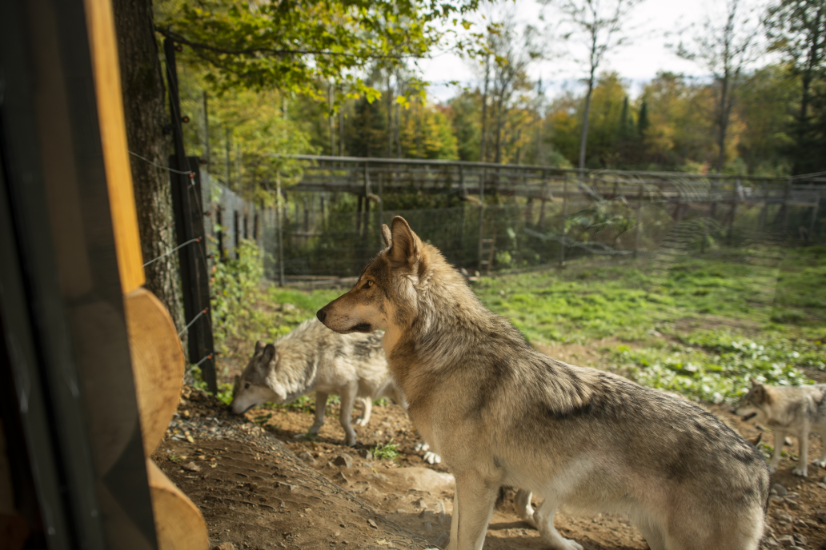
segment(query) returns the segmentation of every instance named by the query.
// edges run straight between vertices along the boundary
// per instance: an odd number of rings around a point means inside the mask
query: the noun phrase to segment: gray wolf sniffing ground
[[[288,403],[311,391],[316,391],[315,421],[307,433],[317,434],[325,421],[326,402],[330,393],[341,397],[340,422],[345,432],[345,442],[349,447],[356,444],[356,434],[351,424],[351,415],[355,399],[362,401],[364,408],[358,424],[366,425],[370,417],[372,400],[386,395],[403,404],[403,399],[398,395],[387,365],[386,357],[381,342],[382,332],[375,333],[342,335],[328,329],[316,319],[310,319],[272,344],[256,343],[254,355],[238,380],[231,407],[234,414],[241,414],[265,402]]]
[[[456,486],[449,550],[481,550],[500,485],[508,485],[530,491],[545,500],[533,516],[545,542],[556,550],[582,550],[578,543],[562,538],[552,523],[559,504],[586,512],[626,512],[653,550],[757,550],[763,533],[770,477],[763,455],[718,419],[690,403],[638,385],[610,373],[568,365],[535,351],[509,322],[485,309],[460,275],[434,247],[421,241],[403,218],[394,218],[391,229],[382,228],[386,248],[365,268],[353,289],[318,311],[318,319],[340,333],[385,331],[383,342],[394,378],[402,386],[414,425],[455,476]]]
[[[760,384],[752,379],[752,386],[733,412],[745,420],[753,418],[770,428],[774,434],[774,452],[769,466],[771,473],[777,470],[781,457],[781,453],[786,436],[796,436],[799,441],[799,457],[798,466],[793,470],[793,474],[805,477],[807,473],[808,457],[808,439],[811,432],[819,433],[821,439],[822,453],[819,460],[814,461],[815,465],[826,468],[826,385],[819,385],[792,387],[774,387]]]

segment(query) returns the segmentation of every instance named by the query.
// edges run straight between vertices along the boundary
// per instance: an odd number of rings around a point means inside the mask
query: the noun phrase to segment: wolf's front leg
[[[326,403],[328,399],[328,394],[321,392],[316,392],[315,420],[313,424],[308,430],[307,434],[314,435],[318,434],[325,421],[325,417]],[[299,439],[303,438],[306,434],[299,434],[293,437]]]
[[[470,473],[456,476],[455,502],[451,527],[451,540],[446,550],[482,550],[487,528],[492,515],[499,488],[499,484],[488,484],[481,477]]]
[[[804,426],[798,437],[799,445],[799,450],[798,467],[794,469],[792,473],[795,475],[805,477],[807,476],[808,454],[808,446],[809,426]]]
[[[562,537],[553,524],[556,510],[560,503],[553,498],[546,498],[536,511],[534,517],[536,523],[542,539],[552,550],[583,550],[583,547],[575,541]]]
[[[822,468],[826,468],[826,429],[822,429],[824,430],[820,432],[821,441],[821,445],[822,451],[820,458],[813,463]]]
[[[769,467],[770,472],[773,473],[778,469],[779,463],[781,459],[781,453],[784,445],[785,439],[785,433],[780,431],[775,431],[774,436],[774,449],[773,456],[770,462]]]
[[[340,417],[340,423],[345,433],[345,445],[353,447],[356,443],[356,433],[352,426],[351,421],[352,411],[357,392],[357,387],[354,383],[350,385],[342,388],[340,396],[341,400]]]

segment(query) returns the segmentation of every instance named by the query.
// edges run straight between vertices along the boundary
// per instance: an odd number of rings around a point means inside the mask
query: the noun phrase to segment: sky
[[[678,41],[676,33],[692,24],[700,25],[710,11],[723,8],[724,3],[701,0],[644,0],[631,14],[628,27],[635,29],[630,43],[606,58],[599,71],[615,71],[627,81],[632,99],[641,93],[643,86],[661,71],[670,71],[698,77],[706,76],[707,71],[695,63],[679,58],[666,44]],[[448,83],[457,79],[464,87],[478,83],[468,62],[452,52],[436,52],[433,59],[419,60],[419,65],[426,80],[432,83],[428,90],[431,100],[442,102],[457,94],[457,87]],[[581,78],[586,75],[587,67],[564,57],[555,61],[546,61],[529,66],[528,72],[531,80],[537,80],[541,77],[548,97],[552,98],[566,89],[577,89]],[[505,1],[516,10],[517,21],[539,23],[539,15],[544,11],[546,20],[551,20],[554,13],[551,8],[543,8],[534,0]],[[745,0],[747,4],[755,5],[755,1]]]

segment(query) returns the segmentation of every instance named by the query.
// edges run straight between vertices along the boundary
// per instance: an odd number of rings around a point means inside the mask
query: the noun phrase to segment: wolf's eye
[[[250,383],[245,383],[245,389],[248,389],[250,387]]]
[[[374,284],[372,281],[368,280],[363,286],[362,289],[367,289],[371,288]]]

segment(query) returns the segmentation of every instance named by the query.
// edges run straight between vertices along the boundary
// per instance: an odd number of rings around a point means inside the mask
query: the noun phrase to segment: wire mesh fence
[[[230,254],[241,237],[256,238],[265,254],[267,276],[277,281],[282,270],[287,282],[313,283],[357,276],[365,264],[383,248],[380,226],[396,216],[403,216],[421,239],[436,246],[452,264],[473,274],[539,268],[585,257],[668,258],[755,249],[765,245],[791,246],[826,243],[826,203],[826,180],[820,175],[792,180],[639,173],[570,171],[531,167],[494,167],[470,163],[417,162],[373,165],[361,158],[344,167],[316,162],[297,185],[286,190],[277,210],[256,208],[208,177],[211,199],[219,232],[212,231],[224,254]]]

